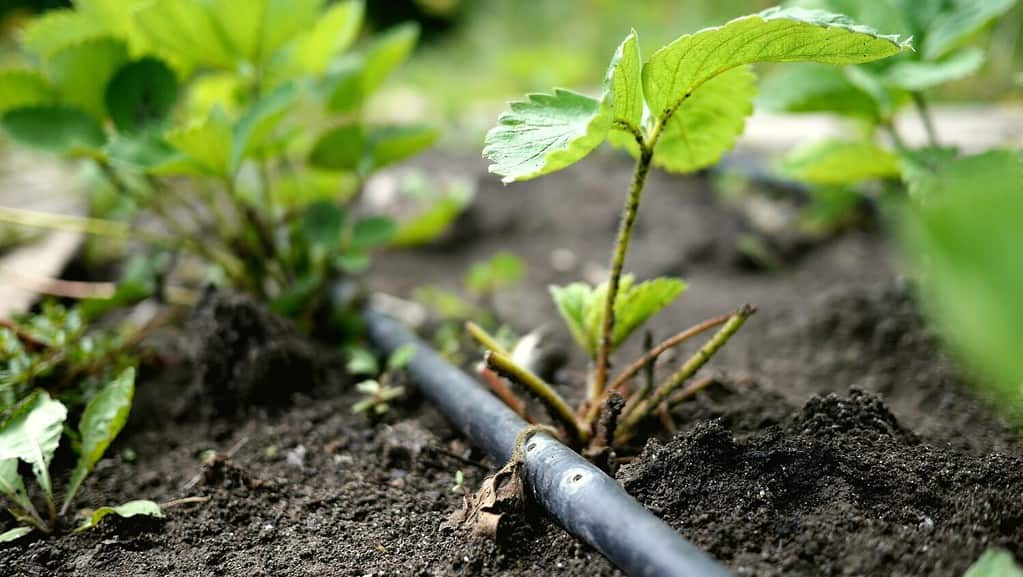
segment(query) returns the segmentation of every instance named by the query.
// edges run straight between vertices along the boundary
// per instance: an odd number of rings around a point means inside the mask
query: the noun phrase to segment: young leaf
[[[159,518],[164,517],[159,505],[152,501],[146,500],[136,500],[128,502],[116,507],[101,507],[95,510],[87,520],[74,531],[79,532],[84,531],[96,526],[105,517],[112,514],[124,518],[128,518],[141,515]]]
[[[348,350],[348,359],[346,368],[351,375],[366,375],[375,376],[380,373],[380,369],[378,361],[376,357],[372,352],[365,348],[359,347],[353,347]]]
[[[435,128],[428,126],[407,125],[401,126],[378,127],[371,130],[368,135],[369,145],[372,151],[372,166],[374,170],[406,159],[417,154],[433,145],[439,135],[439,131]]]
[[[1015,5],[1017,0],[957,0],[942,4],[950,8],[939,13],[931,23],[924,40],[921,52],[925,59],[935,60],[945,56],[960,45],[970,36],[996,18],[1007,12]]]
[[[550,286],[549,291],[561,315],[565,321],[572,335],[582,349],[593,358],[596,354],[597,346],[597,335],[592,333],[587,326],[587,315],[594,302],[593,288],[583,283],[573,283],[564,287]]]
[[[123,164],[137,169],[148,170],[161,168],[181,159],[183,155],[172,147],[161,137],[150,132],[146,131],[140,133],[115,135],[103,150],[112,162]]]
[[[827,140],[799,148],[786,157],[782,169],[787,175],[802,182],[819,185],[845,185],[856,184],[866,180],[881,179],[892,179],[900,177],[899,159],[895,154],[869,141],[851,141]]]
[[[295,48],[293,57],[299,70],[304,74],[317,75],[324,73],[332,58],[350,47],[356,38],[361,27],[365,9],[364,0],[347,0],[333,6],[319,18],[310,32],[300,38]]]
[[[963,577],[1023,577],[1023,569],[1016,563],[1012,554],[1006,551],[999,549],[989,549],[982,554],[970,567]]]
[[[58,154],[76,154],[97,151],[104,145],[106,138],[102,128],[94,118],[81,109],[52,105],[13,109],[7,112],[0,123],[11,138],[27,146]]]
[[[411,343],[407,343],[392,352],[388,358],[387,367],[387,371],[395,371],[403,369],[412,361],[415,356],[417,350],[415,345]]]
[[[605,90],[610,90],[613,112],[613,122],[617,125],[621,125],[633,131],[641,131],[642,125],[644,103],[642,91],[640,50],[636,33],[634,29],[619,46],[614,55],[605,80],[606,85]]]
[[[8,110],[35,105],[51,104],[54,99],[54,91],[44,76],[34,70],[24,69],[6,69],[0,71],[0,117]]]
[[[297,99],[300,93],[296,83],[284,83],[263,96],[252,105],[239,120],[234,129],[234,133],[231,154],[230,169],[232,173],[236,172],[244,158],[259,146],[265,143],[270,133],[284,117],[286,113]]]
[[[33,528],[25,526],[21,527],[17,527],[0,534],[0,543],[5,543],[14,541],[32,532]]]
[[[467,273],[464,281],[467,289],[471,292],[480,295],[494,291],[500,288],[512,285],[520,281],[525,273],[525,264],[522,259],[509,252],[499,252],[489,260],[473,264]]]
[[[63,404],[54,400],[44,391],[37,391],[20,403],[8,418],[0,427],[0,460],[20,459],[30,464],[38,482],[49,502],[53,503],[53,493],[48,469],[50,461],[59,443],[67,411]]]
[[[107,117],[105,98],[107,84],[128,57],[127,48],[122,41],[108,36],[104,36],[86,40],[76,44],[70,44],[53,53],[47,61],[46,66],[50,76],[65,102],[81,107],[101,121]]]
[[[832,64],[851,64],[868,62],[891,56],[909,48],[909,44],[895,36],[883,36],[869,28],[857,25],[845,17],[816,10],[771,8],[759,14],[736,19],[720,27],[706,29],[680,38],[655,52],[644,66],[642,74],[645,97],[653,115],[661,121],[671,116],[685,100],[710,79],[732,68],[758,62],[787,62],[808,61]]]
[[[984,51],[980,49],[958,51],[944,61],[905,60],[896,62],[885,71],[883,78],[885,84],[908,91],[923,91],[950,82],[963,79],[973,75],[983,66],[985,59]]]
[[[487,133],[483,154],[493,162],[488,171],[504,176],[503,182],[508,183],[530,179],[562,169],[579,161],[600,145],[607,135],[612,119],[609,106],[605,106],[598,100],[569,90],[555,89],[554,94],[530,94],[525,101],[512,102],[509,111],[501,115],[498,125]]]
[[[460,214],[469,206],[474,196],[474,192],[472,188],[462,183],[453,184],[442,198],[431,200],[427,209],[422,213],[400,223],[396,232],[391,241],[391,246],[400,247],[408,247],[426,244],[436,239],[445,232]]]
[[[44,58],[70,44],[76,44],[104,33],[102,25],[89,15],[77,10],[67,9],[57,9],[48,12],[28,22],[22,34],[21,43],[27,50]]]
[[[161,54],[172,54],[188,69],[198,64],[233,70],[236,60],[234,47],[210,10],[208,3],[189,0],[155,0],[144,4],[133,12],[136,28],[149,45]]]
[[[395,27],[387,31],[378,37],[365,55],[365,62],[361,78],[362,97],[366,97],[378,88],[394,70],[410,56],[415,46],[419,36],[419,26],[414,23],[407,23]]]
[[[313,166],[324,170],[347,171],[358,171],[363,169],[364,163],[365,137],[362,127],[357,124],[349,124],[334,128],[320,136],[314,145],[307,161]]]
[[[32,506],[22,479],[18,471],[18,458],[0,459],[0,494],[6,497],[13,503],[23,510],[31,510]]]
[[[356,222],[353,228],[350,245],[354,250],[364,250],[383,246],[389,243],[395,233],[397,226],[393,219],[385,217],[366,217]]]
[[[178,82],[176,74],[162,61],[151,57],[147,57],[129,63],[120,68],[106,87],[105,99],[106,109],[111,119],[120,132],[134,132],[161,121],[169,114],[177,99],[178,93]]]
[[[135,368],[129,368],[124,371],[112,382],[101,390],[86,406],[79,423],[79,432],[81,439],[81,448],[78,462],[72,474],[63,505],[63,510],[67,510],[85,478],[92,470],[125,425],[131,408],[134,391]]]
[[[229,175],[233,138],[232,127],[225,113],[218,108],[214,108],[204,120],[168,132],[164,137],[170,145],[184,153],[198,166],[208,173],[219,176]]]

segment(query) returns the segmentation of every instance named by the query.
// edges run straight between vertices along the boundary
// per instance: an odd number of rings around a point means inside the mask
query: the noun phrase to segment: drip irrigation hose
[[[616,481],[550,435],[539,431],[530,437],[522,452],[523,476],[535,499],[564,528],[596,549],[630,576],[657,577],[730,577],[731,573],[708,555],[689,542],[632,498]],[[482,448],[497,462],[504,463],[512,457],[517,436],[528,424],[465,373],[448,363],[397,320],[375,311],[367,311],[364,315],[371,341],[385,354],[411,342],[417,349],[407,369],[420,392],[438,407],[445,416],[474,443]]]

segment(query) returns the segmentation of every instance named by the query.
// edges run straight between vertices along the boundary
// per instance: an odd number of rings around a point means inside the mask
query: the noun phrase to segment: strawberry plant
[[[365,9],[362,0],[278,2],[261,0],[239,10],[235,2],[180,0],[134,1],[80,0],[71,8],[52,11],[27,23],[13,64],[0,70],[0,125],[14,142],[93,165],[120,197],[140,211],[134,224],[3,210],[2,220],[72,229],[146,243],[190,255],[211,266],[210,279],[250,292],[269,302],[277,310],[311,324],[313,310],[326,299],[329,280],[365,271],[369,255],[389,243],[397,227],[388,219],[360,214],[357,203],[366,180],[377,170],[410,157],[433,143],[438,133],[431,126],[378,124],[365,120],[364,109],[371,96],[410,54],[419,35],[415,25],[399,25],[353,52]]]
[[[848,136],[811,143],[792,152],[782,163],[782,171],[790,177],[812,186],[817,208],[842,205],[832,214],[823,216],[823,224],[838,222],[847,212],[841,206],[851,207],[858,195],[849,188],[871,181],[898,182],[902,174],[902,163],[915,154],[895,125],[895,114],[906,106],[914,107],[926,132],[929,148],[940,147],[941,143],[929,106],[929,93],[949,83],[966,79],[980,71],[987,59],[985,51],[970,42],[980,31],[1015,6],[1017,0],[880,0],[873,2],[852,2],[844,0],[794,0],[792,5],[825,9],[845,14],[869,25],[882,26],[911,35],[918,49],[887,60],[842,68],[805,64],[783,68],[767,78],[763,103],[770,109],[789,112],[829,112],[854,121],[860,127]]]
[[[857,64],[879,60],[909,50],[909,42],[878,33],[847,18],[822,11],[775,8],[681,37],[653,53],[645,62],[641,59],[636,32],[629,34],[613,55],[599,98],[563,89],[530,96],[512,105],[487,136],[484,153],[493,163],[490,168],[508,183],[540,177],[578,162],[606,140],[625,149],[637,159],[610,262],[609,280],[595,288],[579,282],[550,291],[573,336],[593,363],[583,404],[574,410],[553,387],[513,361],[505,349],[477,326],[469,329],[487,350],[487,366],[536,395],[563,428],[570,443],[595,455],[632,440],[647,417],[690,395],[706,383],[688,381],[743,324],[755,309],[746,305],[734,313],[706,321],[657,345],[613,379],[609,378],[611,354],[653,315],[667,306],[686,289],[681,280],[666,278],[639,281],[624,272],[627,252],[648,172],[654,165],[674,173],[689,173],[713,164],[732,147],[752,109],[756,82],[750,65],[759,62],[815,62],[827,64]],[[717,333],[665,381],[632,388],[634,377],[666,351],[699,334],[717,327]],[[603,422],[603,434],[598,434],[598,424]]]
[[[68,414],[67,407],[42,390],[34,392],[17,405],[0,425],[0,493],[6,501],[8,511],[24,525],[0,534],[0,542],[17,539],[35,530],[48,535],[59,529],[62,519],[67,515],[82,484],[126,423],[134,392],[134,370],[128,368],[98,392],[87,404],[79,419],[77,432],[79,457],[61,501],[57,500],[49,467],[60,442]],[[160,508],[155,502],[140,500],[113,507],[104,507],[97,510],[78,530],[84,530],[96,525],[105,515],[112,514],[127,517],[138,515],[162,516]],[[39,493],[45,504],[45,513],[41,515],[28,491],[18,467],[22,462],[30,468],[37,482]]]
[[[395,350],[388,357],[385,366],[382,371],[375,356],[365,349],[353,349],[350,353],[348,368],[350,374],[373,377],[360,382],[356,386],[357,390],[365,397],[352,406],[352,413],[364,413],[377,418],[390,410],[389,402],[395,400],[404,395],[405,391],[403,386],[391,384],[411,361],[415,354],[415,347],[410,344]]]

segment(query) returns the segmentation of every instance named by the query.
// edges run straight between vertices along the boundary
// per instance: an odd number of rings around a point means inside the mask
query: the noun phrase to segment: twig
[[[718,379],[714,377],[706,377],[695,381],[670,396],[667,400],[668,407],[674,407],[691,398],[701,391],[705,389],[709,386],[718,382]]]
[[[751,305],[744,305],[733,315],[729,319],[720,330],[683,364],[680,369],[657,388],[650,397],[639,402],[625,415],[618,432],[619,441],[628,439],[635,427],[665,401],[668,396],[700,369],[739,329],[757,309]]]
[[[588,434],[576,418],[573,411],[560,395],[549,385],[533,373],[515,363],[510,356],[491,350],[486,353],[485,362],[488,367],[500,375],[521,385],[538,398],[548,409],[554,418],[563,424],[574,441],[582,443],[588,438]]]
[[[535,424],[535,420],[527,414],[525,402],[514,393],[511,389],[506,386],[501,378],[491,370],[484,366],[479,366],[478,375],[485,381],[492,391],[496,395],[518,415],[531,424]]]
[[[97,299],[110,299],[114,294],[117,286],[113,283],[105,282],[72,281],[50,278],[31,278],[17,273],[6,267],[0,267],[0,279],[18,287],[36,293],[65,298],[78,299],[92,298]]]

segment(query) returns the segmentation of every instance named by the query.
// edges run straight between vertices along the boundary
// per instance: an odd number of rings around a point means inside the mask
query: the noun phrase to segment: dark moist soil
[[[874,234],[854,233],[786,255],[790,267],[773,275],[753,270],[732,239],[751,228],[745,213],[721,205],[702,180],[652,177],[628,262],[637,275],[681,274],[691,288],[654,326],[659,335],[753,300],[762,310],[712,364],[723,382],[677,410],[678,434],[652,443],[618,474],[627,489],[650,509],[741,575],[958,576],[986,547],[998,545],[1023,555],[1023,457],[1015,433],[976,398],[920,321],[908,290],[894,277],[886,249]],[[0,547],[0,576],[296,576],[344,575],[619,575],[605,559],[539,516],[515,519],[497,544],[443,526],[462,498],[452,487],[458,469],[471,489],[499,465],[485,461],[431,408],[411,395],[375,424],[349,410],[358,398],[333,349],[305,340],[290,326],[242,297],[210,293],[183,334],[154,343],[168,364],[143,374],[130,425],[84,486],[79,502],[83,508],[147,497],[162,502],[198,495],[210,501],[168,508],[165,520],[111,519],[92,532],[43,540],[33,537]],[[479,203],[454,239],[440,247],[377,259],[378,287],[402,297],[424,282],[455,288],[466,266],[499,250],[518,252],[530,262],[528,283],[498,296],[498,313],[522,331],[556,318],[544,287],[600,273],[629,166],[607,157],[531,184],[502,188],[476,164],[435,157],[427,162],[429,169],[456,167],[479,179]],[[570,249],[576,266],[556,270],[551,261],[554,248]],[[568,343],[562,327],[550,322],[554,343]],[[12,521],[0,516],[0,531]]]

